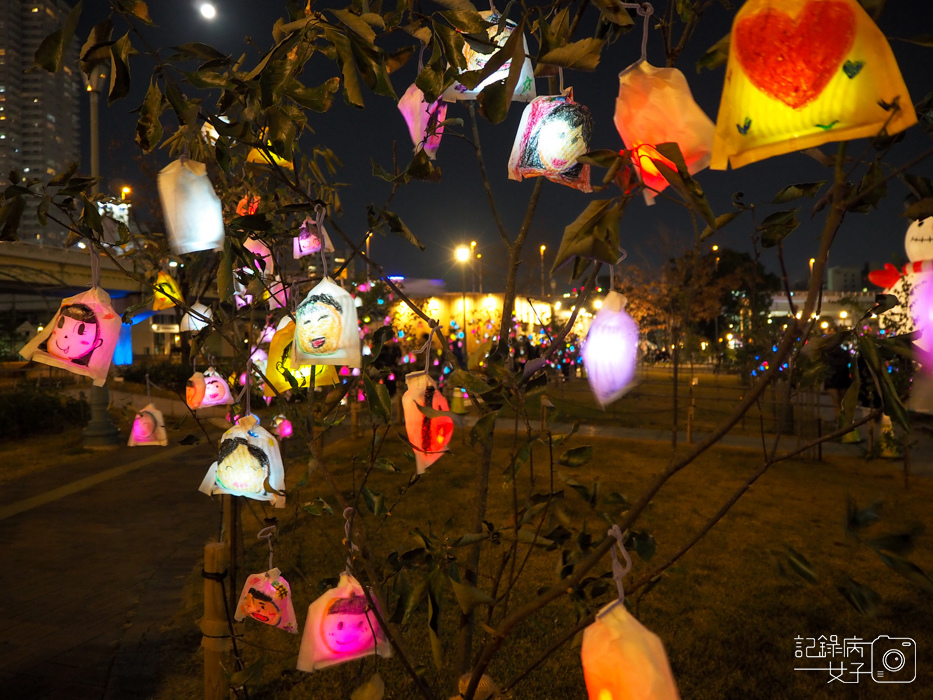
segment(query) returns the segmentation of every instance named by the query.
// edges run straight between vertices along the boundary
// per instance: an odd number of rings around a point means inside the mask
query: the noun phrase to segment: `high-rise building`
[[[81,80],[77,66],[78,40],[74,39],[66,51],[62,70],[54,75],[33,67],[34,53],[44,38],[61,27],[71,8],[64,0],[0,0],[0,172],[4,177],[13,168],[24,178],[46,180],[80,158],[79,127],[79,102],[81,95]],[[45,229],[39,225],[32,210],[28,210],[20,225],[19,240],[51,245],[61,244],[66,238],[65,230],[51,223]]]

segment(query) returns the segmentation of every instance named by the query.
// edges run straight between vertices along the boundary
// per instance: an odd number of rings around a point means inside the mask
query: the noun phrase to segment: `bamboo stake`
[[[204,554],[204,615],[200,621],[200,627],[203,635],[201,645],[204,651],[204,700],[223,700],[229,696],[228,685],[223,670],[225,666],[231,668],[232,642],[225,613],[224,590],[221,577],[226,573],[229,561],[229,548],[225,542],[212,542],[205,545]]]

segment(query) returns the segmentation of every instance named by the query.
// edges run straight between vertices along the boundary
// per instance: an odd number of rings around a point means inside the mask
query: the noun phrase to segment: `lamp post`
[[[468,344],[467,317],[465,297],[466,286],[465,273],[465,264],[469,261],[471,254],[471,249],[466,246],[459,246],[456,250],[456,259],[461,265],[462,312],[464,361],[468,358]]]
[[[82,432],[84,447],[91,449],[113,449],[123,442],[118,430],[108,415],[109,393],[106,384],[100,387],[91,385],[89,396],[91,414],[89,422]],[[101,67],[96,67],[90,77],[83,75],[90,102],[90,142],[91,176],[99,179],[100,173],[99,150],[99,96],[107,78],[106,71]],[[92,185],[92,195],[99,194],[99,181]],[[98,255],[91,245],[89,251],[91,255]]]
[[[475,251],[477,244],[476,240],[470,242],[470,254],[471,276],[471,290],[474,294],[476,291],[476,271],[474,262],[476,259],[476,255]]]
[[[482,294],[483,292],[482,261],[482,254],[477,252],[476,257],[479,280],[479,293]]]
[[[540,248],[541,270],[541,296],[543,299],[546,295],[545,290],[545,277],[544,256],[546,249],[546,245],[541,245]]]

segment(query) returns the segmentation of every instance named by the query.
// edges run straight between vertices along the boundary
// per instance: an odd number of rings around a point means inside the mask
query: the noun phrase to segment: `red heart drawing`
[[[856,16],[850,4],[843,0],[812,0],[806,3],[795,20],[781,10],[769,7],[738,21],[733,35],[738,59],[751,83],[762,92],[795,109],[799,109],[817,98],[835,74],[853,44],[856,31]]]

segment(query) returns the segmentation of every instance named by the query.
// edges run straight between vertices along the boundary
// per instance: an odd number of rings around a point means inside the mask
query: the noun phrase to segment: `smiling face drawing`
[[[331,603],[322,619],[322,638],[332,652],[352,654],[374,648],[376,644],[374,633],[379,633],[376,621],[369,616],[369,606],[365,597],[354,594],[347,598],[337,598]]]
[[[908,257],[911,262],[933,259],[933,216],[928,218],[916,221],[909,226],[905,240],[905,247]]]
[[[262,450],[255,446],[249,444],[244,438],[234,438],[222,441],[219,451],[216,475],[216,483],[229,491],[241,494],[261,494],[266,492],[265,481],[269,474],[269,458]]]
[[[337,350],[343,329],[342,307],[334,298],[327,294],[316,294],[310,296],[302,302],[297,311],[296,339],[299,347],[305,354],[316,355],[331,355]]]
[[[229,391],[227,385],[221,377],[215,376],[205,376],[205,388],[203,404],[208,406],[212,405],[216,405],[224,402],[227,397]]]
[[[273,601],[272,597],[265,593],[255,588],[251,588],[243,601],[241,607],[241,612],[251,617],[256,620],[270,625],[277,626],[281,620],[281,611]]]
[[[299,230],[298,240],[299,254],[304,255],[320,252],[322,245],[321,238],[318,233],[317,222],[310,219],[305,220]]]
[[[62,307],[48,339],[46,349],[51,355],[80,364],[87,364],[93,350],[101,345],[100,328],[95,313],[85,304],[73,304]],[[83,363],[78,361],[84,359]]]

